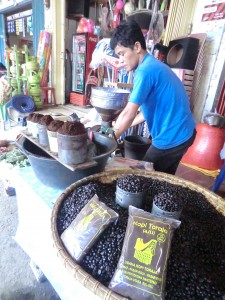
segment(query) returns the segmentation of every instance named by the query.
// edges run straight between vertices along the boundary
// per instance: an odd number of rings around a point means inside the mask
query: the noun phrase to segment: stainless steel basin
[[[128,99],[130,92],[126,90],[117,88],[101,87],[93,87],[92,90],[90,101],[92,105],[97,111],[100,115],[103,121],[107,122],[112,121],[117,117],[126,105],[128,101]]]

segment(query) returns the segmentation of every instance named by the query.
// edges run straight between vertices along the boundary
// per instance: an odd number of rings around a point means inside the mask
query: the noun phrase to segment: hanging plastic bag
[[[163,32],[164,26],[164,21],[163,14],[158,9],[158,2],[159,1],[155,0],[152,12],[152,16],[151,21],[149,25],[149,30],[148,30],[146,42],[147,44],[148,45],[151,39],[153,45],[154,45],[160,41]]]
[[[77,33],[82,33],[86,32],[93,33],[94,31],[94,21],[92,19],[82,18],[81,18],[78,24],[77,31]]]
[[[101,39],[97,44],[92,54],[92,59],[90,64],[89,67],[93,69],[97,69],[99,66],[99,65],[104,63],[104,60],[106,56],[107,55],[111,56],[116,57],[115,52],[111,49],[110,44],[110,38],[103,38],[105,39]]]

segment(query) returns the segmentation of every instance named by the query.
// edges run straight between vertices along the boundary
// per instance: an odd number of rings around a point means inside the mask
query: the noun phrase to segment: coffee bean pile
[[[146,198],[147,198],[145,211],[146,210],[150,212],[151,212],[152,208],[153,199],[158,197],[157,196],[160,194],[167,194],[169,198],[175,199],[173,200],[175,201],[179,201],[179,203],[183,206],[188,199],[186,194],[186,190],[181,186],[169,183],[167,181],[155,180],[149,178],[147,182],[148,190],[148,192]],[[163,205],[162,208],[163,210]]]
[[[179,229],[175,231],[171,247],[171,251],[168,263],[168,268],[166,288],[166,299],[172,299],[176,300],[181,299],[221,299],[225,300],[225,243],[224,239],[225,229],[225,222],[224,217],[215,210],[205,199],[203,195],[194,191],[188,192],[188,201],[184,207],[181,216],[181,225]]]
[[[97,194],[100,200],[104,202],[108,206],[116,211],[119,215],[119,219],[116,224],[112,225],[106,229],[99,240],[97,240],[94,246],[84,258],[81,264],[82,268],[92,275],[95,278],[107,286],[109,283],[115,271],[121,252],[126,229],[128,217],[128,210],[118,205],[115,201],[116,180],[110,184],[102,184],[97,181],[91,181],[86,185],[79,187],[72,192],[62,204],[57,219],[57,227],[59,235],[70,225],[80,211],[95,194]]]
[[[141,192],[144,190],[146,182],[146,178],[142,176],[132,175],[127,175],[118,179],[117,183],[118,187],[127,192],[129,192],[136,193]]]
[[[59,234],[61,235],[64,230],[70,225],[80,211],[96,193],[96,192],[98,188],[98,182],[91,182],[83,186],[79,187],[72,192],[62,204],[60,208],[57,220],[57,226]]]
[[[168,183],[168,182],[150,178],[145,178],[148,189],[149,202],[157,194],[163,191],[183,200],[184,206],[180,217],[181,223],[180,227],[175,230],[172,241],[169,259],[168,258],[165,292],[165,299],[168,300],[209,300],[213,299],[220,300],[225,300],[225,218],[206,200],[204,195],[188,188]],[[96,193],[101,201],[105,202],[108,206],[116,211],[119,215],[119,219],[117,223],[107,228],[80,264],[82,268],[107,287],[115,271],[121,252],[126,229],[128,214],[127,209],[123,208],[116,204],[115,199],[116,181],[109,184],[103,184],[97,181],[94,181],[77,188],[65,199],[60,209],[57,220],[58,233],[61,234],[69,225],[79,212],[94,194]]]
[[[174,198],[174,194],[172,194],[169,192],[161,192],[154,196],[153,201],[156,206],[161,209],[165,211],[172,212],[179,211],[182,209],[183,205],[183,201],[178,196],[178,199],[176,195]]]

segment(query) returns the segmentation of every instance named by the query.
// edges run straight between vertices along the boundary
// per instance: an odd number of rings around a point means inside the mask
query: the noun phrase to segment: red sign
[[[205,6],[204,8],[204,12],[202,16],[202,20],[200,21],[204,22],[220,20],[225,18],[225,2],[221,2],[223,3],[217,3]]]

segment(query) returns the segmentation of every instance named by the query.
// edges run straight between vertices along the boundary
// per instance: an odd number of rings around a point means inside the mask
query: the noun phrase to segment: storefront
[[[193,111],[197,122],[200,122],[205,114],[215,107],[218,100],[214,98],[221,88],[222,84],[218,85],[220,81],[221,83],[223,63],[221,65],[221,56],[223,48],[221,41],[223,40],[224,17],[220,20],[211,20],[203,23],[201,17],[204,13],[205,6],[210,5],[216,5],[214,1],[209,0],[192,2],[185,0],[180,1],[174,0],[170,3],[168,14],[167,24],[165,30],[165,37],[164,44],[168,45],[169,41],[177,38],[181,36],[188,36],[189,34],[202,33],[207,33],[206,46],[206,51],[203,55],[202,65],[203,69],[200,75],[205,74],[201,78],[197,78],[201,81],[194,80],[198,83],[194,91],[193,98],[194,106]],[[71,72],[68,66],[68,52],[72,53],[72,35],[76,33],[78,23],[77,19],[68,18],[67,9],[68,1],[62,0],[60,4],[55,1],[51,1],[51,5],[49,9],[45,11],[45,30],[52,32],[52,46],[53,50],[52,57],[52,85],[56,87],[56,96],[58,104],[65,104],[65,95],[71,87]],[[89,8],[89,18],[95,20],[95,5],[91,0]],[[210,80],[216,77],[216,83],[211,88]],[[209,99],[207,95],[209,88],[213,91]],[[215,67],[215,62],[219,62],[220,68]],[[212,75],[213,69],[217,75]],[[61,74],[61,76],[55,76],[55,74]],[[198,68],[196,75],[200,72]],[[210,28],[214,28],[212,33]],[[207,76],[207,80],[202,78]],[[219,3],[224,1],[215,1]]]
[[[25,0],[13,1],[9,0],[0,2],[0,54],[1,52],[0,61],[5,65],[5,61],[4,52],[6,47],[12,48],[15,44],[18,48],[22,48],[25,45],[27,45],[29,50],[30,55],[36,55],[38,42],[39,38],[40,30],[44,29],[44,6],[43,1],[37,0],[39,1]]]
[[[4,51],[7,38],[13,44],[13,38],[20,38],[20,44],[27,43],[31,45],[35,56],[39,38],[40,30],[44,29],[52,34],[51,79],[51,86],[55,87],[57,104],[63,104],[68,103],[67,97],[72,87],[72,76],[70,60],[70,56],[72,52],[72,37],[76,32],[79,19],[68,14],[68,8],[72,1],[63,0],[59,2],[55,0],[51,1],[47,6],[45,2],[38,0],[32,0],[16,1],[16,5],[14,5],[15,1],[9,0],[0,2],[0,62],[4,62]],[[193,111],[196,121],[200,122],[205,114],[217,108],[221,93],[223,84],[223,68],[224,64],[222,55],[224,47],[224,17],[222,14],[219,19],[215,17],[209,20],[203,20],[204,11],[209,6],[222,5],[224,1],[216,1],[208,0],[202,1],[174,0],[169,2],[170,4],[167,14],[167,23],[165,29],[165,33],[164,44],[168,46],[168,42],[181,36],[187,36],[190,34],[206,33],[205,50],[202,57],[201,66],[201,71],[196,69],[195,80],[193,80],[192,93]],[[24,18],[31,18],[32,22],[31,26],[33,34],[29,31],[23,38],[23,29],[18,36],[8,32],[8,22],[20,22]],[[95,20],[95,2],[90,0],[88,16],[90,19]],[[12,21],[15,15],[25,11],[31,11],[32,15],[20,18]],[[60,73],[60,77],[55,75]]]

